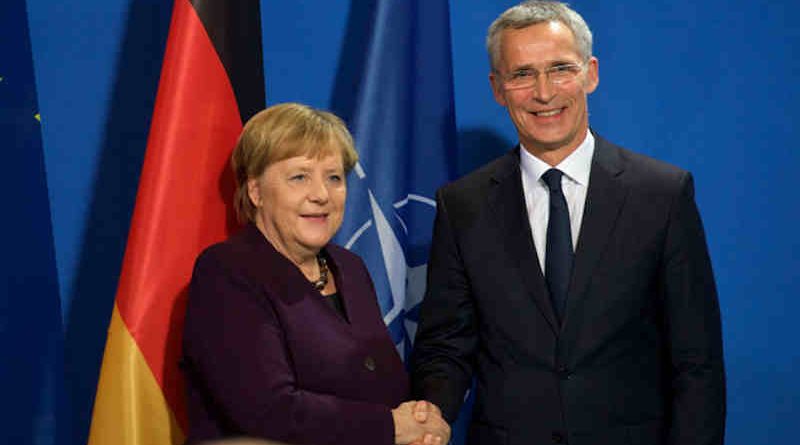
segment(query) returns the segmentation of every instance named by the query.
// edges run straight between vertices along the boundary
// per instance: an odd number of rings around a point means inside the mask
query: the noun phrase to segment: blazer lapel
[[[249,262],[256,275],[275,292],[276,296],[288,304],[294,304],[306,298],[313,297],[316,292],[297,267],[287,258],[277,251],[274,247],[264,236],[254,224],[249,224],[244,230],[245,243],[251,247],[254,255]]]
[[[519,147],[505,156],[505,163],[501,165],[492,177],[494,188],[489,195],[489,202],[497,221],[497,228],[504,243],[503,247],[519,270],[518,276],[522,278],[525,287],[553,331],[557,333],[559,328],[541,269],[533,240],[525,202],[519,165]]]
[[[573,273],[569,288],[564,323],[565,326],[569,321],[570,315],[581,302],[592,275],[592,271],[603,253],[628,192],[618,179],[624,168],[618,148],[595,134],[596,142],[595,152],[593,158],[586,204],[576,251]]]

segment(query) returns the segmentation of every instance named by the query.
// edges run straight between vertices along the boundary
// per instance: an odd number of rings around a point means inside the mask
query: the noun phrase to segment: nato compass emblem
[[[351,224],[342,233],[345,247],[359,254],[366,263],[374,283],[384,321],[401,356],[406,359],[411,348],[419,317],[419,307],[424,295],[428,254],[436,204],[434,200],[421,194],[413,193],[400,187],[383,184],[373,187],[367,186],[366,173],[359,162],[353,169],[357,176],[347,207]]]

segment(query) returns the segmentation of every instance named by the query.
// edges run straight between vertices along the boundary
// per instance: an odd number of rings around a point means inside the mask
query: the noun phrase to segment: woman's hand
[[[399,445],[447,445],[450,435],[450,427],[442,417],[439,408],[427,401],[409,401],[400,405],[392,411],[395,428],[395,443]]]

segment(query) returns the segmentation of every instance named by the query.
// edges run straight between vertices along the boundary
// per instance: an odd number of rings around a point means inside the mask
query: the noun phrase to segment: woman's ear
[[[247,180],[247,190],[249,198],[254,207],[260,208],[262,204],[262,199],[260,191],[258,178],[251,178]]]

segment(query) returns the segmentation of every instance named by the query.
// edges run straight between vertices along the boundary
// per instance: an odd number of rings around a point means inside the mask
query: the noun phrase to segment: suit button
[[[370,356],[367,356],[364,361],[364,365],[367,370],[371,371],[375,371],[376,367],[375,359]]]
[[[557,373],[562,380],[567,380],[571,378],[572,374],[565,366],[562,366],[557,369]]]
[[[564,436],[561,432],[553,432],[551,437],[553,442],[553,443],[560,444],[566,444],[567,442]]]

